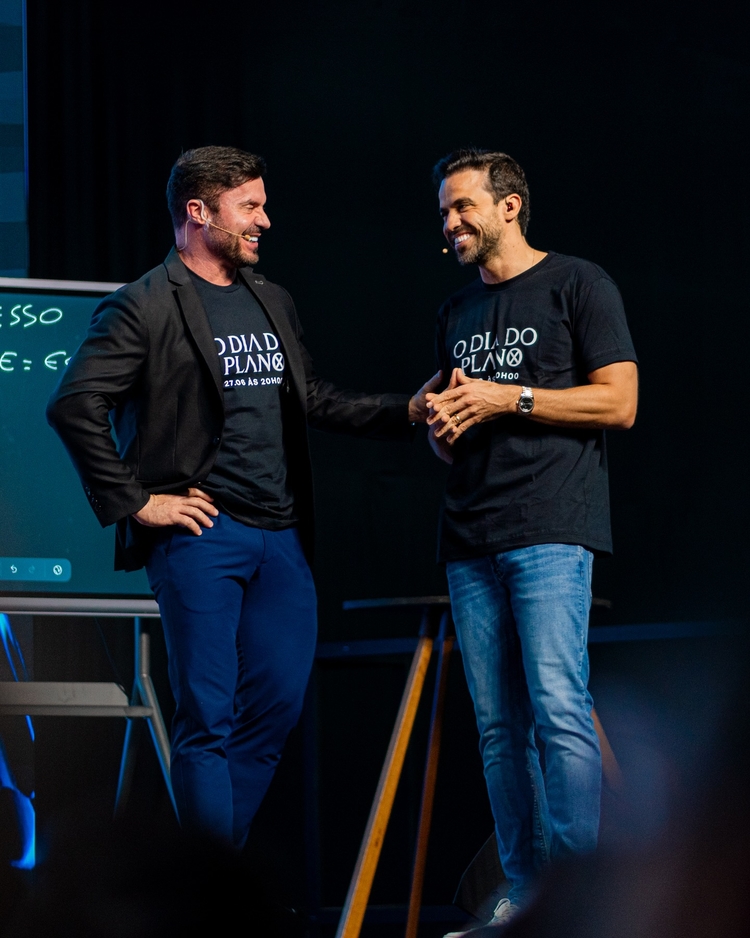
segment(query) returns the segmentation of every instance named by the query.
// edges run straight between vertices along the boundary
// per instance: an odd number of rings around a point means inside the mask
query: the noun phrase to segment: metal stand
[[[170,799],[176,810],[170,777],[170,748],[169,739],[150,674],[150,637],[145,620],[159,617],[158,606],[154,600],[128,600],[58,599],[23,597],[5,597],[0,600],[3,612],[42,616],[65,616],[134,618],[135,647],[134,652],[134,681],[130,701],[120,685],[110,682],[0,682],[0,715],[30,715],[126,717],[127,724],[115,805],[115,815],[122,812],[131,788],[138,736],[135,721],[146,720]]]
[[[115,817],[119,816],[123,810],[131,789],[134,770],[138,739],[133,717],[146,719],[167,790],[176,815],[177,811],[170,776],[170,744],[165,724],[159,706],[150,673],[150,635],[143,625],[142,619],[139,615],[134,621],[134,647],[135,651],[134,672],[134,681],[129,710],[137,709],[144,712],[136,714],[125,714],[128,720],[126,730],[115,802]]]

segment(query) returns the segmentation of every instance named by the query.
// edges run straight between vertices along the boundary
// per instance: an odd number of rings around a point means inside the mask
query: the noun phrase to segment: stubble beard
[[[484,265],[501,253],[503,230],[500,224],[496,226],[489,226],[482,230],[471,230],[474,237],[473,243],[460,253],[456,252],[459,263],[463,266],[476,265]]]
[[[236,269],[248,267],[257,263],[258,257],[257,242],[254,249],[256,258],[249,258],[243,251],[240,237],[212,229],[213,241],[213,250],[216,256],[227,265]]]

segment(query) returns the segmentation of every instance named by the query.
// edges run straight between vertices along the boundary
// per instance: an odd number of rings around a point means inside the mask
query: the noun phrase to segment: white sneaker
[[[510,902],[508,898],[503,898],[497,904],[490,920],[483,925],[478,925],[464,930],[447,933],[443,938],[464,938],[480,928],[507,924],[515,915],[518,911],[518,907]]]

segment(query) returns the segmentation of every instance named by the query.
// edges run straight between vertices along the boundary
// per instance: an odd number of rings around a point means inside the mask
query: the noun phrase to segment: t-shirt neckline
[[[529,278],[546,266],[550,259],[555,256],[555,252],[549,251],[542,259],[528,269],[513,277],[498,283],[487,284],[479,278],[483,288],[488,291],[493,292],[501,291],[509,288]]]
[[[190,274],[197,286],[207,289],[222,293],[233,293],[244,285],[238,273],[234,281],[227,285],[221,285],[213,283],[202,277],[189,268],[188,269]]]

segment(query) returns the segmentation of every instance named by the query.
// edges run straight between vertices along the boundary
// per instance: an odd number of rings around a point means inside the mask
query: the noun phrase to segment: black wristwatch
[[[532,413],[535,403],[533,391],[530,387],[522,387],[521,394],[516,403],[517,410],[520,414],[527,415]]]

